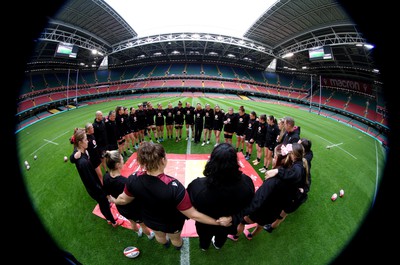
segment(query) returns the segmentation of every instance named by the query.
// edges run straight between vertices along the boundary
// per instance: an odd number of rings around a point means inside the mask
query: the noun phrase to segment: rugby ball
[[[64,156],[64,162],[67,162],[68,160],[67,156]]]
[[[129,258],[135,258],[139,256],[140,252],[138,248],[134,246],[128,246],[130,247],[126,247],[123,252],[124,252],[124,255]]]

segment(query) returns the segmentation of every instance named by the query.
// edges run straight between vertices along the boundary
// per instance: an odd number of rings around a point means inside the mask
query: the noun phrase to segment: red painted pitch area
[[[181,154],[167,154],[168,164],[165,173],[177,179],[186,187],[187,187],[190,182],[197,177],[203,177],[202,173],[205,165],[209,157],[209,154],[191,154],[187,155]],[[238,157],[242,172],[249,176],[253,181],[256,190],[260,187],[263,181],[259,176],[254,169],[244,157],[243,153],[238,153]],[[121,171],[121,175],[128,177],[131,174],[142,170],[137,162],[137,153],[133,153],[127,161]],[[182,233],[182,237],[197,237],[194,221],[190,219],[185,223]],[[119,213],[114,205],[112,205],[111,210],[115,217],[123,220],[122,226],[128,229],[131,229],[129,221]],[[94,214],[104,219],[97,204],[93,211]]]

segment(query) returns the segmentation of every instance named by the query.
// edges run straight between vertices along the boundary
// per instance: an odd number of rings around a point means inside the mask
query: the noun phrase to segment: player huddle
[[[118,106],[105,117],[99,110],[94,121],[86,125],[85,129],[76,129],[70,140],[74,145],[74,150],[70,157],[70,161],[75,164],[84,185],[90,196],[99,203],[100,210],[109,223],[115,226],[120,225],[111,213],[109,202],[115,203],[119,212],[131,222],[133,230],[140,236],[144,233],[150,239],[155,237],[157,241],[167,247],[171,244],[179,251],[183,244],[181,233],[185,220],[189,218],[195,220],[201,250],[206,250],[211,242],[217,250],[222,247],[228,238],[237,241],[246,224],[257,224],[252,232],[245,231],[246,238],[250,239],[264,229],[270,232],[280,224],[288,214],[293,212],[306,201],[311,182],[311,161],[313,157],[310,140],[300,137],[300,127],[296,126],[293,118],[288,116],[278,121],[271,115],[262,114],[258,117],[254,111],[247,115],[242,105],[236,114],[231,107],[226,113],[217,105],[212,109],[208,103],[203,107],[199,102],[194,108],[188,102],[184,108],[181,102],[174,108],[171,103],[164,109],[160,103],[154,109],[151,102],[138,105],[138,109]],[[178,180],[164,173],[167,163],[166,152],[162,145],[165,125],[167,129],[167,139],[175,139],[176,143],[182,140],[182,127],[186,126],[186,139],[200,144],[203,135],[202,145],[209,144],[212,131],[214,131],[216,143],[203,172],[204,178],[197,178],[190,183],[187,190]],[[255,143],[257,156],[252,165],[258,165],[264,155],[264,167],[259,170],[265,174],[265,180],[256,192],[252,180],[240,171],[237,154],[238,150],[246,152],[246,160],[250,159]],[[127,176],[122,176],[121,171],[124,161],[123,156],[131,147],[138,150],[137,160],[143,171]],[[237,138],[236,147],[232,144],[232,138],[235,133]],[[101,175],[101,163],[105,167],[106,173]],[[220,142],[220,132],[223,132],[224,142]]]
[[[204,105],[198,102],[194,108],[188,101],[184,105],[179,101],[175,107],[170,102],[165,108],[159,103],[155,108],[151,101],[138,104],[137,108],[118,106],[104,117],[99,110],[96,114],[96,118],[93,124],[94,128],[94,135],[101,150],[113,150],[117,149],[126,157],[144,141],[153,141],[159,143],[170,139],[179,142],[183,139],[192,141],[196,144],[201,143],[201,146],[210,144],[212,135],[215,136],[215,146],[223,142],[232,143],[233,136],[236,135],[235,149],[245,153],[246,160],[250,160],[255,146],[257,152],[253,164],[256,165],[263,161],[264,167],[259,170],[263,173],[272,165],[272,156],[275,145],[280,142],[285,131],[283,119],[278,120],[272,115],[262,114],[258,116],[254,111],[247,113],[244,107],[240,106],[237,112],[230,106],[226,112],[217,105],[213,107],[208,103]]]

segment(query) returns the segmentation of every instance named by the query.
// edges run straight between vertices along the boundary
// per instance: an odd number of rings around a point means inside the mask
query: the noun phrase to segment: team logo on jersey
[[[178,186],[176,182],[174,180],[171,185],[174,186]]]

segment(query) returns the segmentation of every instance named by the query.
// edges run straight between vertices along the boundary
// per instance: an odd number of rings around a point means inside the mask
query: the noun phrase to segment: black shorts
[[[99,146],[98,144],[97,149],[101,157],[103,158],[105,153],[107,149],[107,146]]]
[[[160,231],[166,233],[170,233],[172,234],[177,233],[182,231],[185,221],[185,220],[171,224],[164,224],[156,223],[146,220],[144,220],[144,223],[151,229],[156,231]]]
[[[142,123],[144,124],[140,124],[137,126],[139,131],[144,130],[146,128],[146,124]]]
[[[305,192],[301,193],[303,192],[298,191],[295,197],[290,204],[289,204],[285,207],[284,208],[285,213],[292,213],[298,209],[307,199],[308,198],[308,194]]]
[[[137,223],[141,223],[143,222],[141,212],[139,207],[135,207],[134,205],[127,204],[129,205],[116,205],[118,212],[127,219],[135,221]]]
[[[256,142],[259,147],[264,148],[265,146],[265,142],[263,141],[256,141]]]
[[[267,219],[253,214],[250,214],[248,217],[255,223],[256,223],[261,226],[263,226],[269,223],[271,223],[276,220],[272,218],[271,219]],[[246,223],[245,221],[242,222]]]
[[[175,126],[179,125],[182,126],[183,126],[184,122],[183,120],[176,120],[178,121],[174,121]]]
[[[223,125],[223,124],[219,125],[215,125],[213,126],[213,130],[222,131]]]
[[[254,143],[254,141],[250,142],[252,141],[250,141],[251,139],[247,140],[244,141],[247,143],[253,145]]]
[[[256,211],[248,215],[248,216],[251,220],[259,225],[263,226],[267,224],[269,224],[273,222],[277,219],[279,218],[281,212],[281,208],[277,207],[272,207],[266,211]]]
[[[147,123],[146,126],[147,128],[153,126],[155,126],[155,123],[153,122],[149,122],[151,123]]]
[[[107,150],[118,150],[118,145],[116,142],[115,144],[111,144],[107,145]]]
[[[269,149],[267,150],[274,151],[275,145],[276,147],[276,142],[266,142],[264,146],[267,148]]]
[[[175,123],[175,129],[182,129],[183,125],[184,124],[181,124]]]
[[[236,130],[236,135],[239,136],[244,136],[245,134],[245,130],[238,130],[237,132]]]
[[[224,133],[224,138],[228,139],[232,139],[233,135],[231,134]]]
[[[212,130],[213,129],[212,124],[206,124],[205,122],[204,127],[204,129]]]

